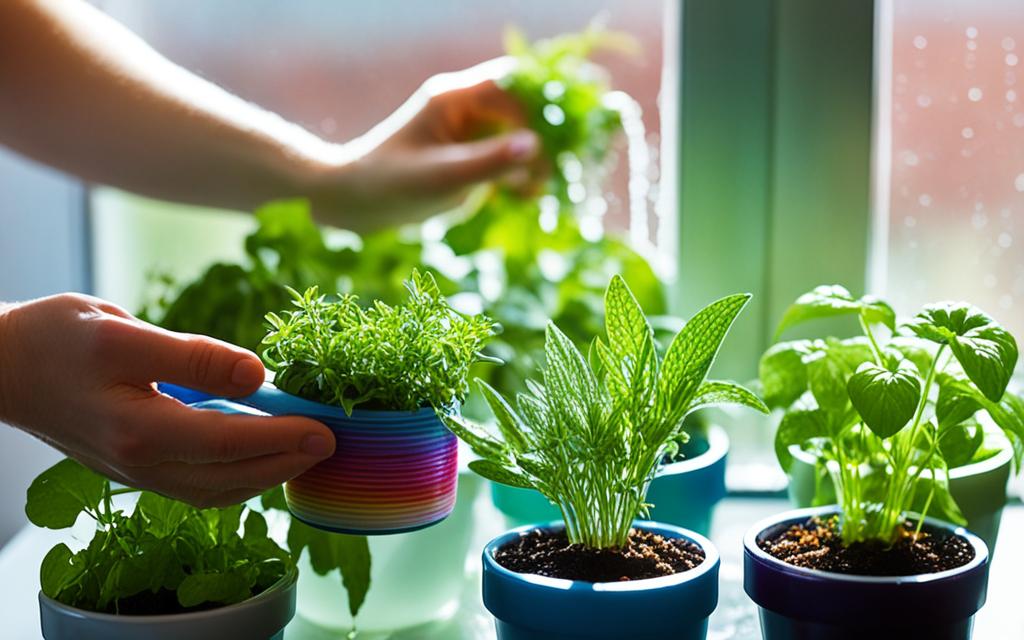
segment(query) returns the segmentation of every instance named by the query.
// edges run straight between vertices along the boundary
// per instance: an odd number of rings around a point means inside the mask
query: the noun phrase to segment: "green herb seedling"
[[[750,391],[730,382],[706,380],[709,369],[733,321],[750,297],[743,294],[726,297],[699,311],[674,338],[663,358],[658,354],[650,324],[622,277],[614,276],[605,294],[605,339],[596,338],[587,359],[554,323],[547,324],[545,348],[546,360],[541,382],[528,381],[529,392],[519,394],[512,403],[483,381],[479,384],[497,422],[497,434],[457,416],[446,416],[447,425],[483,459],[469,463],[472,470],[491,480],[509,485],[538,490],[561,510],[570,542],[594,548],[623,547],[635,519],[647,511],[646,489],[659,464],[687,437],[681,426],[686,415],[700,408],[721,403],[736,403],[767,412],[762,402]]]
[[[769,349],[760,360],[760,376],[766,403],[784,411],[775,442],[776,455],[785,471],[793,464],[789,448],[796,444],[818,456],[820,470],[830,478],[842,513],[841,531],[844,544],[873,540],[889,544],[895,542],[910,511],[918,511],[918,530],[928,512],[959,525],[965,521],[948,488],[948,469],[982,459],[996,453],[984,447],[985,432],[979,418],[986,413],[1012,443],[1018,468],[1024,449],[1024,399],[1006,390],[1018,358],[1018,349],[1013,336],[980,309],[961,301],[930,304],[908,322],[898,325],[891,306],[873,297],[854,298],[843,286],[821,286],[802,296],[786,312],[777,333],[809,320],[842,315],[856,316],[862,331],[862,336],[780,342]],[[819,502],[825,494],[819,482]]]
[[[262,515],[242,505],[212,509],[197,509],[151,492],[125,488],[113,489],[109,481],[73,460],[67,458],[42,473],[28,488],[25,512],[34,525],[52,529],[68,529],[83,512],[97,523],[94,535],[85,548],[73,552],[64,542],[53,547],[46,555],[40,568],[40,582],[43,593],[59,602],[85,610],[107,613],[160,614],[202,609],[241,602],[267,589],[294,567],[293,557],[267,536],[267,525]],[[113,498],[119,494],[139,493],[135,509],[130,515],[115,507]]]

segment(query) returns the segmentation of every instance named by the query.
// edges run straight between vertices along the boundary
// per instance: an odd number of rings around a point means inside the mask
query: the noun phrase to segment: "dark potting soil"
[[[815,517],[802,524],[795,524],[773,537],[757,542],[760,548],[778,559],[795,566],[853,575],[890,576],[903,576],[934,573],[960,567],[970,562],[975,556],[974,549],[965,538],[925,526],[915,539],[914,532],[915,524],[908,522],[903,524],[899,540],[890,547],[880,542],[859,542],[843,547],[837,520],[833,518],[823,519]]]
[[[132,616],[180,614],[208,610],[220,607],[224,605],[213,603],[206,603],[193,607],[182,607],[178,601],[176,592],[164,588],[154,593],[147,590],[132,596],[118,600],[116,609],[112,604],[104,613]]]
[[[671,575],[693,569],[703,562],[705,554],[699,546],[688,540],[666,537],[641,529],[631,529],[628,546],[616,549],[592,549],[579,544],[570,544],[564,531],[553,531],[534,529],[497,549],[494,559],[502,566],[511,571],[586,582],[613,582],[645,579]]]

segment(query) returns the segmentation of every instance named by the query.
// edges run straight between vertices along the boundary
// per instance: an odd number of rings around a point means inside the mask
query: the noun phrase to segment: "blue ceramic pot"
[[[709,535],[714,508],[726,495],[725,474],[729,442],[725,430],[718,426],[711,426],[706,438],[696,435],[691,442],[695,455],[677,462],[662,466],[650,484],[646,500],[653,505],[649,517],[653,521],[679,526],[704,535]],[[533,490],[492,483],[492,499],[495,505],[508,519],[511,524],[517,526],[560,519],[560,513],[543,495]]]
[[[744,539],[744,588],[749,597],[759,606],[763,640],[862,640],[866,638],[887,638],[945,640],[970,640],[974,614],[985,604],[989,565],[988,548],[981,539],[962,528],[929,518],[925,519],[926,524],[965,537],[974,548],[975,558],[964,566],[939,573],[892,577],[855,576],[808,569],[787,564],[762,550],[757,543],[815,515],[828,516],[837,512],[835,505],[821,508],[792,510],[762,521],[749,530]]]
[[[342,408],[309,401],[284,392],[267,383],[249,397],[229,400],[211,397],[193,390],[161,383],[159,390],[195,407],[231,413],[247,413],[259,415],[298,415],[318,420],[331,429],[336,441],[335,454],[285,484],[284,491],[289,510],[297,518],[315,527],[339,533],[370,535],[404,533],[437,524],[452,512],[456,497],[458,469],[456,436],[445,427],[432,408],[409,411],[354,410],[349,416]]]
[[[483,603],[495,618],[498,640],[601,640],[605,639],[656,640],[704,640],[707,632],[708,618],[717,606],[719,558],[718,552],[708,539],[698,534],[674,526],[651,522],[636,522],[638,527],[669,537],[687,539],[699,545],[706,554],[705,561],[695,569],[674,575],[644,580],[607,583],[574,581],[513,572],[499,565],[493,558],[497,548],[536,528],[559,530],[564,526],[560,521],[542,525],[532,525],[514,529],[492,540],[483,551]]]

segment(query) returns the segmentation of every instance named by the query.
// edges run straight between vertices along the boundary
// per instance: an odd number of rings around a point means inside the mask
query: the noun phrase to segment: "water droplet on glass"
[[[972,26],[967,27],[965,32],[967,37],[971,39],[977,38],[978,33],[978,29]]]
[[[1012,89],[1007,90],[1005,95],[1008,102],[1015,102],[1017,97],[1016,91]]]
[[[932,197],[927,193],[919,195],[918,200],[919,204],[925,207],[931,206],[932,201]]]
[[[1012,237],[1008,232],[1003,232],[998,236],[997,241],[998,245],[1003,248],[1009,248],[1012,244]]]
[[[923,108],[927,108],[931,103],[932,101],[930,97],[922,94],[918,96],[916,101],[918,105]]]
[[[917,166],[919,163],[919,158],[915,152],[909,151],[903,153],[903,157],[904,163],[910,166]]]
[[[988,218],[986,214],[979,212],[977,212],[972,215],[971,219],[972,225],[974,228],[979,230],[984,228],[988,222]]]
[[[917,221],[915,217],[911,216],[906,216],[904,220],[905,227],[912,228],[917,225]]]
[[[1012,121],[1014,126],[1019,127],[1024,127],[1024,113],[1019,113],[1014,115]]]
[[[970,139],[974,137],[974,130],[970,127],[966,127],[962,129],[961,134],[965,139]]]
[[[1002,48],[1007,51],[1012,51],[1015,47],[1015,42],[1013,38],[1008,36],[1002,39],[1001,44]]]
[[[556,80],[552,80],[547,82],[543,85],[542,92],[545,98],[550,101],[558,100],[565,92],[565,84]]]
[[[553,104],[548,104],[544,106],[542,113],[545,120],[553,126],[559,126],[565,122],[565,113],[560,106]]]
[[[1017,175],[1014,182],[1015,188],[1019,192],[1024,192],[1024,173],[1022,173]]]
[[[983,97],[983,93],[981,89],[977,87],[971,87],[967,94],[970,101],[976,102],[980,101]],[[545,112],[546,114],[546,107]]]
[[[1019,61],[1018,55],[1011,53],[1007,53],[1004,59],[1006,64],[1007,65],[1012,67],[1017,65]]]
[[[922,50],[927,46],[927,39],[921,35],[916,35],[913,40],[913,44],[917,49]]]

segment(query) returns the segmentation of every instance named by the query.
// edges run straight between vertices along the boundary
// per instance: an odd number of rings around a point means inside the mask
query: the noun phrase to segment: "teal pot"
[[[669,537],[688,539],[702,547],[706,555],[704,562],[694,569],[674,575],[644,580],[601,583],[565,580],[514,572],[499,565],[494,558],[497,549],[536,528],[556,530],[565,527],[560,521],[542,525],[530,525],[514,529],[492,540],[484,549],[482,588],[484,605],[494,617],[498,640],[660,640],[705,640],[709,618],[718,604],[719,553],[706,537],[678,527],[652,522],[637,522],[636,526]]]
[[[474,535],[474,504],[482,496],[484,480],[460,464],[455,508],[448,518],[432,527],[409,533],[369,537],[368,542],[372,558],[370,587],[356,625],[361,632],[384,632],[430,625],[451,617],[456,611],[466,585],[466,565],[472,551]],[[337,569],[323,576],[315,573],[309,563],[307,551],[298,561],[300,566],[298,616],[320,627],[339,630],[341,638],[354,625],[347,604],[347,596]],[[464,450],[459,456],[463,460],[469,459]]]
[[[293,569],[276,583],[258,595],[241,603],[198,612],[161,615],[118,615],[92,612],[67,606],[52,599],[40,592],[39,599],[42,635],[45,640],[208,640],[222,640],[226,638],[243,638],[247,640],[283,640],[284,628],[295,615],[297,571]]]
[[[763,551],[758,543],[779,533],[794,524],[804,522],[811,516],[830,516],[838,511],[834,505],[822,508],[794,510],[763,520],[750,529],[744,539],[744,590],[759,608],[763,640],[862,640],[871,638],[888,639],[971,640],[974,614],[985,604],[990,561],[987,547],[981,539],[964,529],[930,518],[925,519],[926,528],[962,535],[974,549],[975,557],[963,567],[935,573],[905,576],[870,576],[841,574],[793,566]]]
[[[724,429],[717,425],[710,428],[706,437],[696,434],[687,446],[697,453],[692,457],[661,467],[648,489],[647,502],[654,505],[649,514],[651,520],[686,528],[705,536],[709,535],[715,505],[726,495],[725,472],[729,441]],[[491,483],[492,498],[495,505],[508,519],[512,526],[522,526],[531,523],[557,520],[562,517],[557,508],[537,491]]]
[[[985,445],[1000,449],[996,455],[983,461],[951,469],[949,473],[950,491],[967,520],[967,528],[984,540],[989,549],[995,549],[1002,512],[1007,499],[1007,486],[1011,473],[1013,461],[1012,446],[1002,433],[987,433]],[[796,507],[811,507],[814,503],[816,477],[815,456],[795,445],[790,447],[793,463],[789,472],[789,497]],[[825,482],[823,486],[825,504],[836,502],[832,482]]]

